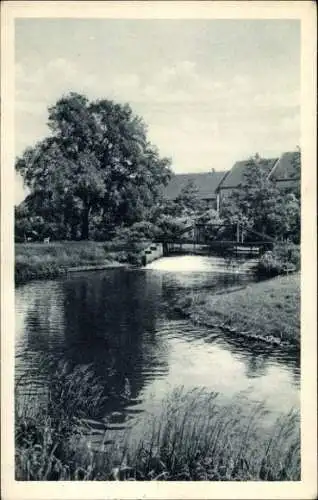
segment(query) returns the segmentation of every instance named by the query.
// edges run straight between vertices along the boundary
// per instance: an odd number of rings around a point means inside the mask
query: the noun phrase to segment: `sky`
[[[15,150],[17,157],[28,147],[49,134],[47,126],[47,108],[55,103],[59,97],[71,91],[82,93],[91,99],[106,98],[129,103],[135,113],[143,117],[148,126],[149,139],[158,147],[161,155],[171,157],[173,172],[180,173],[230,169],[236,161],[248,157],[257,152],[263,156],[275,157],[288,150],[294,150],[300,141],[300,23],[296,20],[218,20],[52,19],[17,19],[15,25]],[[21,201],[25,195],[21,180],[16,177],[16,202]]]

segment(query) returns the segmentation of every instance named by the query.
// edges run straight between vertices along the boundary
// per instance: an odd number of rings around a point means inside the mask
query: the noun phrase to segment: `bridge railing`
[[[194,223],[186,227],[175,235],[158,238],[155,240],[164,244],[172,243],[180,245],[184,244],[203,245],[207,245],[211,248],[231,248],[236,246],[251,247],[259,247],[261,252],[271,248],[276,241],[275,239],[268,235],[246,227],[247,226],[239,222],[235,224],[215,223],[210,224]],[[219,232],[220,229],[225,229],[225,235]],[[210,230],[215,228],[216,232],[212,235]]]

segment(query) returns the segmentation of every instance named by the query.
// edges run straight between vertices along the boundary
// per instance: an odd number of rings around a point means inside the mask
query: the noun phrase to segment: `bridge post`
[[[236,235],[237,243],[239,243],[240,239],[240,232],[239,221],[237,222]]]

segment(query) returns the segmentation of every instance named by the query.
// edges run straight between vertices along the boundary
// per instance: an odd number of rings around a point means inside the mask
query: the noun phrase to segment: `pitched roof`
[[[270,178],[275,181],[298,180],[300,179],[300,152],[287,152],[282,155],[277,162],[270,174]]]
[[[227,188],[235,188],[244,183],[244,177],[250,164],[250,160],[245,160],[243,161],[239,161],[235,163],[231,170],[222,181],[219,186],[220,189]],[[264,170],[266,172],[270,173],[278,159],[263,159],[263,158],[259,160],[259,164]]]
[[[198,191],[198,197],[201,199],[212,199],[216,197],[216,190],[220,182],[227,173],[223,171],[210,171],[210,172],[183,174],[175,174],[171,179],[169,183],[164,189],[163,196],[168,199],[172,200],[176,199],[184,187],[185,189],[189,182],[193,182]]]

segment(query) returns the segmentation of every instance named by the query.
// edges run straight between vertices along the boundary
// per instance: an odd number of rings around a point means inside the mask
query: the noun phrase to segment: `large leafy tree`
[[[296,195],[279,189],[275,183],[269,179],[267,170],[258,158],[251,158],[248,163],[242,186],[234,192],[224,204],[222,208],[222,218],[229,224],[234,226],[238,222],[253,235],[268,237],[280,240],[289,238],[298,243],[300,230],[300,202]]]
[[[128,104],[122,105],[106,99],[91,102],[84,96],[72,93],[60,99],[49,111],[48,124],[52,135],[27,149],[16,163],[16,169],[21,174],[33,197],[37,202],[33,208],[38,213],[45,212],[69,228],[72,237],[75,229],[79,224],[81,239],[88,239],[91,219],[95,217],[102,224],[131,224],[142,219],[147,211],[160,195],[162,185],[166,183],[170,176],[170,159],[160,158],[158,150],[148,141],[146,127],[142,119],[135,115]]]

